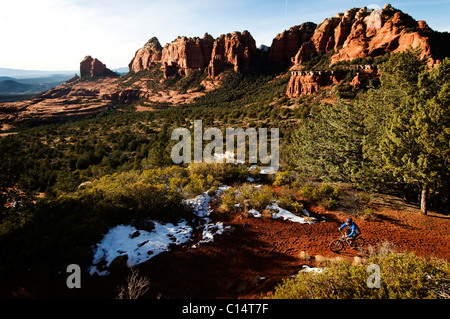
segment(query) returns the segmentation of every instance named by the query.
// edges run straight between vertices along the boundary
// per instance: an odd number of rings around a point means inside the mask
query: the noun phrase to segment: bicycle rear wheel
[[[352,245],[353,248],[356,249],[362,248],[362,246],[363,246],[365,242],[364,238],[360,237],[359,237],[355,239]]]
[[[331,251],[337,253],[341,251],[344,247],[344,243],[339,239],[332,241],[329,246]]]

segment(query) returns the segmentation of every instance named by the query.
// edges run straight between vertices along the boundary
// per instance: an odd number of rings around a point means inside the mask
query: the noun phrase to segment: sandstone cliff
[[[235,72],[243,72],[245,73],[250,71],[252,66],[252,61],[255,57],[257,51],[256,46],[256,42],[248,31],[235,32],[219,36],[214,42],[211,56],[208,67],[208,73],[211,77],[215,77],[220,73],[221,73],[226,65],[231,65]]]
[[[273,39],[272,44],[269,49],[268,61],[270,63],[291,62],[291,57],[295,56],[295,55],[303,44],[310,40],[314,33],[316,26],[317,25],[311,22],[307,22],[297,26],[291,27],[290,29],[286,30],[279,34]]]
[[[210,60],[214,41],[213,37],[206,33],[203,38],[196,37],[192,38],[184,37],[179,37],[171,43],[164,46],[161,58],[162,69],[165,77],[173,75],[177,73],[181,75],[189,75],[193,71],[199,69],[204,69],[208,64]]]
[[[326,19],[316,27],[310,39],[302,44],[292,60],[291,70],[304,69],[303,63],[315,54],[328,52],[331,56],[329,66],[341,61],[351,61],[357,58],[378,57],[390,52],[404,51],[411,47],[415,48],[420,47],[422,56],[430,56],[430,64],[434,63],[435,59],[450,55],[449,44],[450,38],[448,34],[435,32],[429,28],[426,22],[415,20],[407,14],[386,4],[382,10],[372,10],[365,8],[354,8],[338,14],[334,17]],[[331,83],[329,78],[322,76],[299,75],[293,71],[286,93],[290,98],[304,94],[308,94]],[[350,84],[358,88],[362,81],[379,76],[375,68],[359,72],[353,79]]]
[[[290,97],[296,97],[307,94],[311,94],[326,86],[339,83],[336,77],[332,72],[312,71],[293,71],[288,86],[286,94]]]
[[[210,35],[206,33],[203,38],[195,37],[179,37],[162,48],[156,38],[152,38],[148,43],[138,50],[129,65],[129,70],[134,72],[149,69],[152,64],[160,63],[164,76],[167,77],[177,74],[182,75],[188,75],[195,70],[202,70],[206,69],[211,77],[215,77],[222,72],[226,65],[231,65],[236,72],[248,72],[251,68],[257,52],[255,40],[248,31],[236,32],[222,35],[215,39]]]

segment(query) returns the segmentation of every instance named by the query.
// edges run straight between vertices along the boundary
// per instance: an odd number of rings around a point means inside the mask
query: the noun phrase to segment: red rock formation
[[[90,56],[86,56],[80,63],[80,75],[81,77],[86,76],[112,76],[117,75],[117,74],[106,67],[107,66],[97,59]]]
[[[157,38],[153,36],[141,49],[137,50],[134,57],[128,66],[130,71],[136,72],[147,69],[153,64],[161,62],[162,52],[162,48]]]
[[[420,47],[422,51],[421,56],[432,55],[435,51],[439,57],[444,55],[445,45],[441,43],[450,40],[450,38],[444,34],[437,33],[430,29],[425,21],[416,21],[408,15],[387,5],[381,10],[369,10],[365,7],[359,9],[355,8],[339,14],[332,18],[326,19],[315,29],[314,34],[309,41],[303,43],[292,61],[295,65],[292,70],[302,68],[301,64],[312,55],[316,53],[332,51],[336,52],[331,56],[330,65],[334,64],[340,61],[349,61],[359,58],[374,57],[381,56],[389,52],[405,51],[410,47]],[[286,94],[290,97],[313,92],[322,86],[321,79],[293,74],[289,83]],[[351,85],[359,87],[362,81],[378,77],[376,70],[363,70],[351,80]]]
[[[428,26],[421,21],[420,23],[400,11],[396,11],[389,7],[379,12],[374,11],[369,15],[354,22],[349,35],[344,43],[342,48],[336,54],[331,57],[331,64],[341,61],[349,61],[359,57],[378,56],[382,55],[388,52],[393,52],[404,51],[410,47],[421,47],[423,56],[431,54],[431,47],[428,37],[421,35],[429,30]]]
[[[171,43],[164,46],[161,58],[162,68],[165,77],[175,74],[186,75],[190,74],[193,70],[206,68],[210,60],[214,40],[211,35],[205,34],[203,38],[193,37],[195,38],[179,37]]]
[[[214,43],[208,69],[208,73],[211,77],[215,77],[224,70],[225,65],[232,65],[235,72],[247,72],[251,70],[252,59],[256,53],[256,42],[248,31],[235,32],[219,36]]]
[[[334,33],[335,28],[339,25],[340,19],[336,17],[332,17],[334,18],[325,19],[322,23],[317,26],[311,39],[302,45],[292,61],[295,63],[302,63],[306,58],[310,57],[313,53],[332,50],[335,44]]]
[[[334,74],[330,72],[310,71],[296,71],[298,72],[293,72],[290,80],[288,84],[288,88],[286,94],[290,97],[297,97],[301,95],[307,94],[311,94],[326,86],[333,84],[337,84],[338,82]]]
[[[278,63],[286,60],[290,62],[291,58],[297,53],[302,44],[310,40],[314,33],[316,26],[317,25],[311,22],[307,22],[297,26],[292,27],[288,30],[286,30],[279,34],[273,39],[271,47],[269,48],[269,52],[268,61],[272,63]]]
[[[388,52],[404,51],[410,46],[415,47],[420,46],[423,50],[422,55],[427,55],[431,53],[430,43],[428,37],[422,34],[431,31],[424,21],[417,22],[408,15],[387,5],[382,10],[368,10],[367,8],[353,9],[346,11],[344,15],[341,13],[332,18],[325,19],[322,23],[318,25],[311,39],[302,45],[295,56],[292,60],[293,63],[300,64],[313,54],[319,52],[327,52],[335,49],[336,53],[331,58],[331,65],[340,61],[348,61],[357,58],[372,57],[383,55]]]

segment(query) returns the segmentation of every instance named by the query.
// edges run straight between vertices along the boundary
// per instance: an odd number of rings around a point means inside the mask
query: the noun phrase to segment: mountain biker
[[[347,239],[349,241],[350,245],[354,239],[355,240],[361,233],[361,232],[358,226],[353,222],[351,218],[348,218],[345,223],[341,226],[339,227],[339,231],[348,226],[349,227]]]

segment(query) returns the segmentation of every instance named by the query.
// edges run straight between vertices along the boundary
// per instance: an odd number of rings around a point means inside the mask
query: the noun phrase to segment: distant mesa
[[[107,68],[105,64],[104,64],[99,60],[90,56],[86,56],[80,63],[80,76],[83,77],[88,76],[92,77],[103,76],[118,76],[118,74]]]

